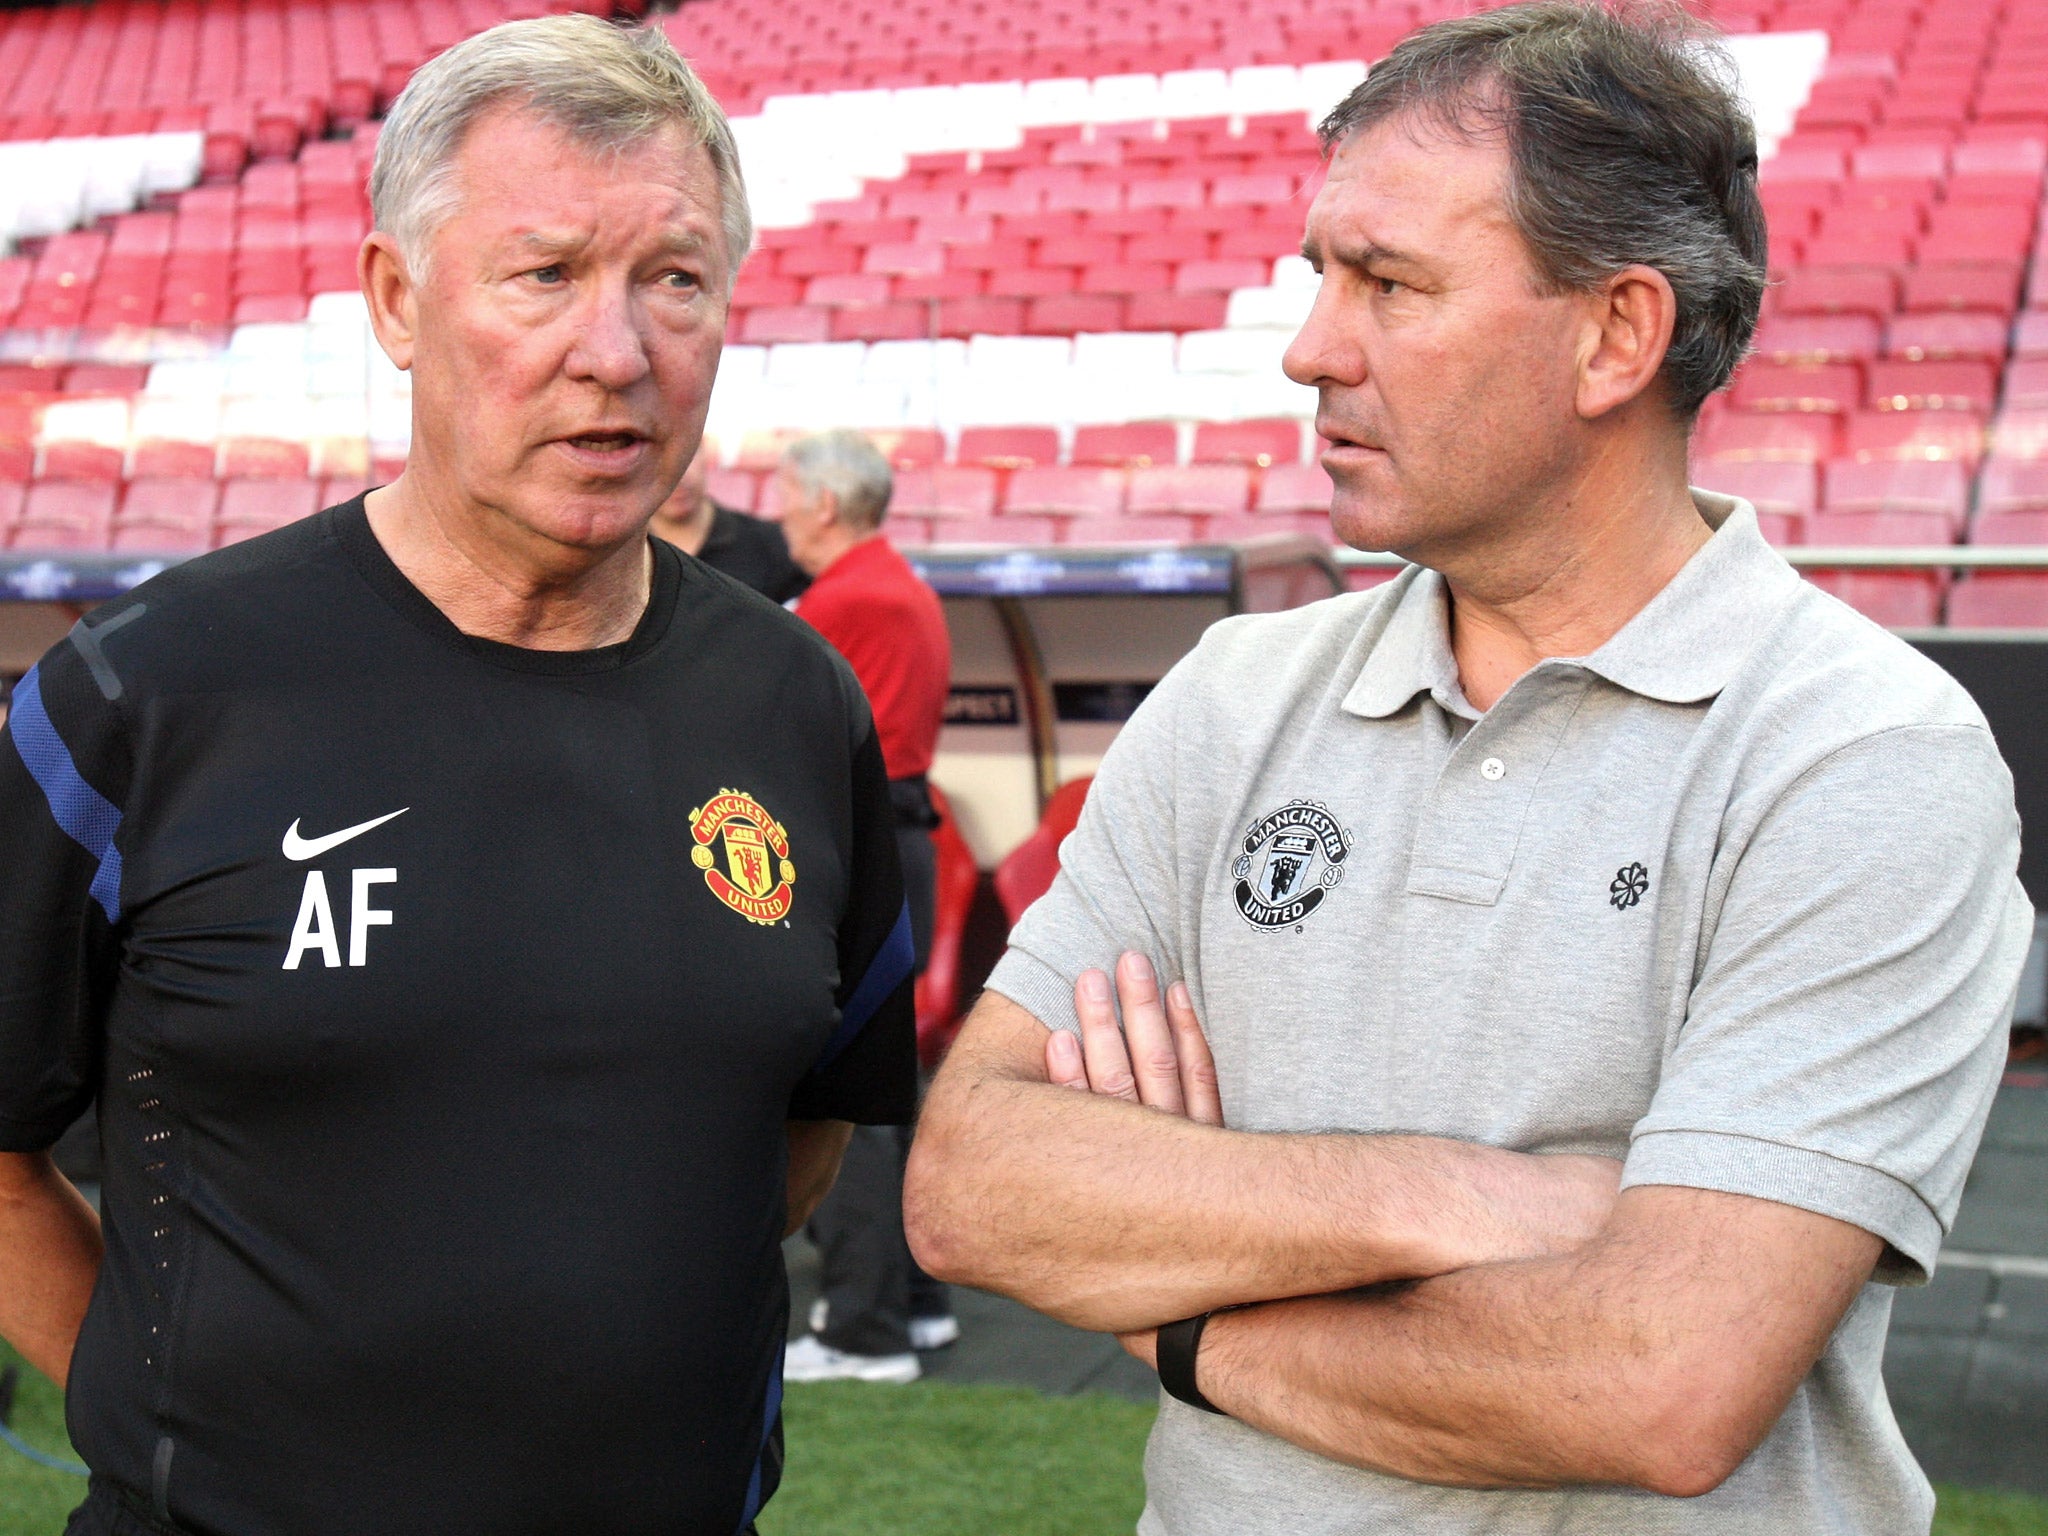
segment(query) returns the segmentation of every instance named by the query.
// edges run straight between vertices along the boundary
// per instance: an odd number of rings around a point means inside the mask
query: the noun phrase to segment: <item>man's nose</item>
[[[567,371],[574,377],[589,379],[614,392],[625,389],[647,375],[650,368],[645,328],[650,321],[625,284],[593,284],[578,315],[576,335],[567,359]]]
[[[1310,312],[1283,355],[1283,372],[1295,383],[1311,387],[1332,383],[1354,386],[1363,382],[1365,373],[1363,353],[1346,323],[1346,305],[1337,285],[1325,280],[1319,285]]]

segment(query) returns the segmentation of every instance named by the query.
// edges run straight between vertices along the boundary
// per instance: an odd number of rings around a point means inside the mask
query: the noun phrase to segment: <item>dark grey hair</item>
[[[1531,1],[1431,25],[1409,35],[1319,126],[1327,152],[1358,131],[1414,111],[1439,128],[1466,136],[1500,134],[1510,157],[1507,210],[1552,291],[1586,290],[1637,263],[1662,272],[1676,294],[1678,316],[1663,370],[1673,405],[1686,419],[1727,382],[1750,345],[1766,281],[1768,235],[1757,189],[1757,148],[1752,120],[1737,91],[1733,62],[1711,34],[1673,5],[1636,3],[1609,10],[1568,0]]]
[[[870,532],[883,522],[893,491],[893,475],[888,461],[867,437],[857,431],[842,429],[806,436],[789,445],[782,453],[780,464],[810,496],[825,490],[834,495],[839,515],[851,525]]]
[[[516,102],[600,151],[629,148],[671,123],[680,124],[707,152],[719,184],[722,231],[730,283],[752,241],[752,223],[735,140],[726,115],[658,27],[630,28],[574,13],[504,23],[464,40],[420,67],[396,100],[380,132],[369,188],[375,227],[394,236],[415,276],[424,276],[428,238],[453,212],[458,194],[450,172],[468,129],[485,111],[502,102]]]

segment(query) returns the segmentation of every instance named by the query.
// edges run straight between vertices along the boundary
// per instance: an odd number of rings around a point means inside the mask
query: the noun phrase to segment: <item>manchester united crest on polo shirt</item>
[[[1257,928],[1270,931],[1296,925],[1315,912],[1341,880],[1352,839],[1321,803],[1297,798],[1253,822],[1243,837],[1241,852],[1233,865],[1235,903],[1243,917]]]
[[[690,814],[692,861],[703,873],[707,887],[723,904],[756,924],[770,925],[783,919],[792,907],[795,872],[785,829],[747,792],[727,789]]]

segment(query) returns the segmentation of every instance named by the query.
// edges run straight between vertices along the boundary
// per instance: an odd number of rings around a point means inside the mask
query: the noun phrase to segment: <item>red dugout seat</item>
[[[1077,429],[1070,461],[1074,466],[1139,467],[1176,462],[1178,448],[1178,430],[1170,421],[1118,425],[1081,426]]]
[[[1949,591],[1946,620],[1951,628],[2048,628],[2048,574],[2033,572],[1998,572],[1982,571],[1969,574]]]
[[[1010,469],[1056,463],[1059,456],[1058,432],[1050,427],[1015,426],[1011,427],[968,427],[961,432],[955,455],[956,463],[998,469]]]
[[[117,491],[112,483],[57,480],[42,480],[31,484],[23,501],[11,542],[13,548],[84,551],[105,549],[108,544]]]
[[[999,863],[993,877],[994,889],[1012,928],[1026,909],[1049,889],[1058,871],[1058,849],[1080,818],[1093,777],[1075,779],[1059,787],[1049,799],[1035,831]]]
[[[1186,466],[1155,466],[1131,471],[1126,510],[1134,516],[1174,513],[1197,516],[1235,514],[1249,510],[1251,499],[1251,470],[1244,465],[1211,463]]]
[[[958,1030],[960,1007],[960,959],[963,938],[979,880],[979,871],[942,791],[934,784],[929,791],[940,822],[931,834],[936,858],[936,873],[933,926],[927,964],[915,985],[916,1030],[920,1060],[927,1071],[935,1070]]]
[[[1198,537],[1201,521],[1195,516],[1161,515],[1129,515],[1114,517],[1077,517],[1066,523],[1064,542],[1071,545],[1107,545],[1141,543],[1174,544],[1191,542]]]
[[[945,520],[977,520],[992,517],[997,507],[998,477],[994,471],[983,467],[936,467],[904,471],[897,475],[891,506],[892,512]]]

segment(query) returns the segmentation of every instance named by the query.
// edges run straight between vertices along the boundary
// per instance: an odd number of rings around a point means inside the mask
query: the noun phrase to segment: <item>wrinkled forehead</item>
[[[1363,241],[1380,245],[1448,244],[1484,231],[1511,230],[1506,199],[1511,167],[1505,135],[1482,120],[1456,117],[1428,106],[1407,108],[1353,131],[1333,146],[1327,177],[1307,217],[1309,243],[1336,246]]]
[[[684,121],[672,120],[620,143],[594,139],[517,100],[491,106],[469,126],[448,168],[455,212],[525,224],[535,220],[564,226],[593,218],[623,195],[633,195],[660,222],[703,226],[705,234],[717,231],[721,192],[709,152]]]

